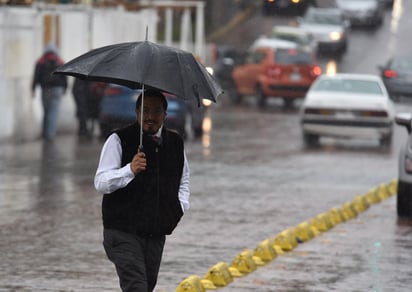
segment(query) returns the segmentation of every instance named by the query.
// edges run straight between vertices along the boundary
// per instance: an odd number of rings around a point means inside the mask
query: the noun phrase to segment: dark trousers
[[[155,237],[143,237],[112,229],[104,229],[104,240],[103,244],[108,258],[114,263],[119,278],[120,286],[123,292],[149,292],[153,291],[156,284],[165,242],[165,236]]]

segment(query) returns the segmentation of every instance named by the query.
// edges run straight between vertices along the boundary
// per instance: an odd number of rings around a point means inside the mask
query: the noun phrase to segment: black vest
[[[104,194],[102,205],[103,224],[104,228],[115,229],[143,236],[155,236],[171,234],[181,218],[183,214],[178,195],[184,162],[184,151],[182,138],[176,133],[163,128],[161,144],[157,145],[151,138],[143,133],[143,150],[146,156],[147,164],[146,170],[136,175],[134,179],[125,187],[109,194]],[[129,163],[137,152],[139,144],[139,127],[136,123],[116,131],[121,140],[122,152],[122,167]]]

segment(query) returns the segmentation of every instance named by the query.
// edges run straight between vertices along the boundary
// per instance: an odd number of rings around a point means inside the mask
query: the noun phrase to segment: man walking
[[[63,75],[52,75],[53,71],[58,67],[63,64],[63,60],[58,55],[56,47],[51,43],[47,45],[47,46],[42,56],[37,61],[35,65],[33,81],[31,87],[33,98],[35,95],[35,90],[38,85],[40,85],[42,92],[41,92],[43,111],[42,134],[42,138],[48,140],[53,140],[56,134],[58,117],[61,100],[62,97],[67,88],[67,77]]]
[[[122,291],[146,292],[153,291],[156,284],[165,242],[165,236],[171,234],[185,212],[189,207],[189,169],[182,138],[176,133],[165,128],[164,121],[166,117],[167,101],[165,97],[161,92],[154,90],[146,90],[143,99],[141,94],[137,100],[135,109],[137,118],[136,122],[119,130],[115,130],[107,139],[103,147],[95,177],[95,188],[103,194],[102,210],[104,231],[104,248],[109,259],[114,263],[119,278]],[[143,130],[142,145],[144,149],[139,149],[140,143],[140,126]]]

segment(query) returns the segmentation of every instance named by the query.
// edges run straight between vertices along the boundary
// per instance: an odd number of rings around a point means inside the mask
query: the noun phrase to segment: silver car
[[[337,7],[341,9],[344,15],[350,22],[351,26],[369,26],[377,28],[383,23],[384,15],[384,8],[382,4],[377,0],[336,0]]]
[[[398,113],[395,117],[395,122],[399,125],[403,126],[407,129],[408,133],[408,137],[405,143],[400,150],[399,154],[398,175],[397,198],[397,212],[398,216],[403,217],[412,217],[412,114],[408,113]]]
[[[301,28],[293,26],[279,25],[275,25],[277,26],[273,26],[270,38],[278,39],[282,40],[291,41],[297,43],[299,47],[310,51],[316,54],[317,52],[317,42],[314,37],[311,33]]]
[[[351,23],[345,19],[341,10],[337,8],[320,8],[310,7],[307,11],[304,16],[297,19],[299,27],[311,33],[317,41],[319,51],[330,51],[338,53],[342,53],[346,52],[348,44],[348,29]]]

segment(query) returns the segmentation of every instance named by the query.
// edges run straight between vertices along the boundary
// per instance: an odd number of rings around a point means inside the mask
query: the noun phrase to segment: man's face
[[[166,117],[166,110],[165,112],[161,98],[157,97],[149,96],[144,96],[143,104],[140,108],[136,109],[137,116],[137,120],[139,124],[141,123],[141,116],[143,113],[143,125],[140,125],[143,129],[143,131],[150,134],[154,134],[159,130],[163,123]]]

